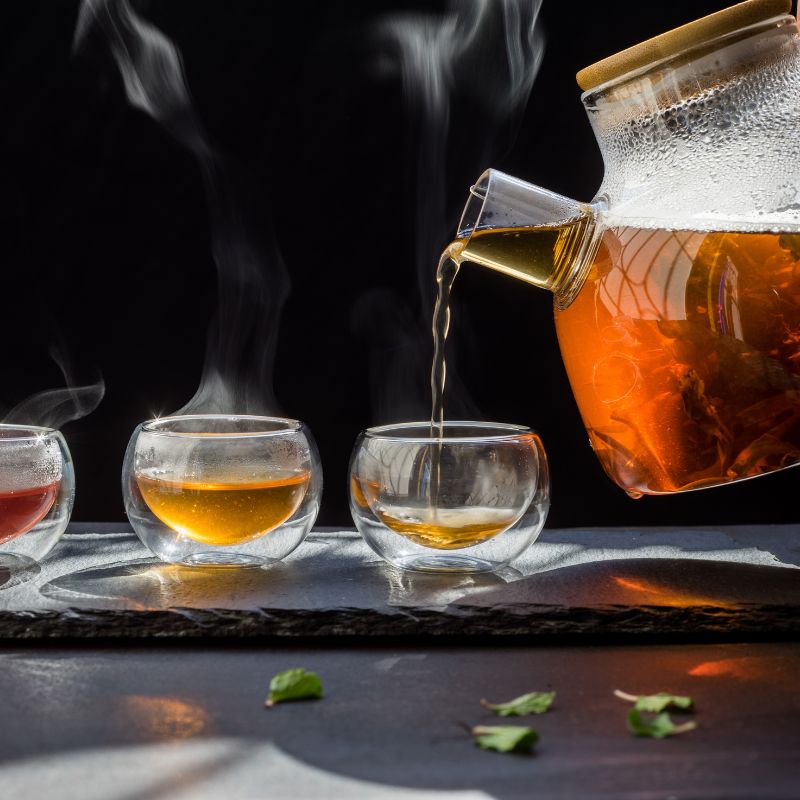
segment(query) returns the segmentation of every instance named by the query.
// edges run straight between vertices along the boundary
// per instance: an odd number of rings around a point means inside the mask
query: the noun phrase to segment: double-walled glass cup
[[[350,507],[355,524],[369,546],[389,563],[404,569],[429,572],[485,572],[499,569],[521,554],[539,536],[549,508],[549,477],[545,452],[538,436],[527,427],[505,424],[473,422],[444,422],[441,438],[427,421],[377,427],[362,432],[357,440],[350,464]]]
[[[322,474],[316,446],[308,429],[299,421],[281,418],[237,415],[188,415],[149,420],[138,426],[131,437],[124,462],[122,480],[127,515],[140,540],[161,560],[192,566],[265,566],[284,558],[303,541],[317,517],[322,489]]]
[[[41,560],[48,554],[66,529],[73,508],[75,488],[74,474],[71,457],[63,436],[56,430],[42,427],[0,424],[0,566],[9,569],[29,566],[28,559]]]

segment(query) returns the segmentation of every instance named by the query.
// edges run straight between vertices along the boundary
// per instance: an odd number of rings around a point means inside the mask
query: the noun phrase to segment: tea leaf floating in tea
[[[269,708],[279,702],[308,699],[320,699],[323,695],[322,683],[317,675],[302,668],[292,668],[276,674],[271,680],[269,694],[264,705]]]
[[[669,714],[665,712],[654,715],[643,713],[634,707],[628,714],[628,730],[636,736],[654,738],[665,738],[669,736],[676,735],[690,731],[697,727],[697,722],[689,721],[676,725],[672,720]]]
[[[686,711],[693,709],[693,701],[691,697],[675,695],[663,692],[652,695],[634,695],[623,692],[619,690],[615,690],[614,695],[620,699],[635,703],[634,709],[638,711],[657,713],[664,711],[670,708]]]
[[[529,753],[539,739],[539,735],[534,729],[524,726],[476,726],[470,730],[475,739],[475,744],[484,749],[491,749],[500,752]]]
[[[504,703],[492,704],[484,699],[481,700],[481,705],[500,716],[521,716],[531,714],[540,714],[546,712],[551,706],[557,694],[553,692],[531,692]]]

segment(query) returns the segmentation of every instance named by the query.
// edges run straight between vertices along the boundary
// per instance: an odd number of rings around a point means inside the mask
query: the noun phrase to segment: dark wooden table
[[[800,796],[800,694],[798,690],[799,645],[787,643],[590,647],[359,646],[344,642],[338,645],[143,647],[4,647],[0,654],[4,728],[0,758],[0,783],[3,797],[142,800],[174,798],[242,800],[253,798],[524,798],[796,798]],[[553,688],[559,693],[550,713],[526,720],[542,735],[534,756],[510,756],[477,749],[460,725],[495,722],[478,702],[482,696],[499,701],[529,690]],[[697,700],[696,731],[661,741],[632,738],[625,728],[626,705],[611,695],[615,687],[634,692],[668,690],[690,694]],[[324,700],[263,708],[270,675],[293,665],[318,671],[327,692]]]

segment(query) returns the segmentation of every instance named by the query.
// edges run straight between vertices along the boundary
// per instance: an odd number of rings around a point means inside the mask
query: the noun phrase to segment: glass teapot
[[[597,197],[587,205],[489,169],[474,186],[459,226],[460,260],[480,263],[554,292],[556,330],[569,379],[593,447],[609,476],[633,497],[690,490],[753,477],[800,462],[800,39],[790,0],[749,0],[643,43],[580,71],[576,79],[605,161],[605,175]]]

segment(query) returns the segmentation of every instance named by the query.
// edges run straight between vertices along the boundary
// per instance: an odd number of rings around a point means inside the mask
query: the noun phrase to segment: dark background
[[[210,249],[208,214],[196,160],[151,119],[128,105],[114,64],[94,52],[75,58],[70,49],[79,4],[62,0],[32,0],[3,6],[2,99],[3,313],[0,319],[4,358],[0,401],[7,408],[33,392],[63,383],[46,351],[58,339],[70,352],[79,378],[90,379],[98,368],[106,379],[106,397],[95,413],[64,428],[77,468],[77,520],[125,519],[118,476],[128,437],[139,420],[178,409],[193,395],[200,377],[207,327],[216,307],[216,277]],[[376,67],[381,55],[373,33],[377,19],[396,11],[442,12],[446,5],[432,2],[268,2],[264,0],[164,0],[137,7],[180,47],[196,109],[216,144],[246,167],[263,192],[293,286],[281,321],[274,384],[283,412],[308,422],[321,449],[326,485],[320,524],[349,524],[345,477],[350,450],[358,430],[391,417],[373,407],[370,364],[391,360],[392,335],[355,325],[352,314],[380,288],[419,311],[414,232],[416,145],[398,73]],[[465,267],[455,290],[454,365],[470,399],[453,398],[486,419],[527,423],[540,431],[551,459],[553,490],[550,526],[783,522],[794,520],[794,471],[711,491],[632,501],[605,477],[588,444],[559,356],[549,294],[480,268]],[[571,3],[544,0],[546,52],[513,148],[465,174],[451,168],[445,188],[450,220],[439,243],[456,224],[469,184],[486,166],[496,167],[565,194],[589,200],[599,186],[603,166],[573,79],[577,69],[624,47],[727,5],[723,2]],[[448,147],[481,140],[481,119],[456,115]],[[430,353],[419,352],[419,371],[426,381]]]

